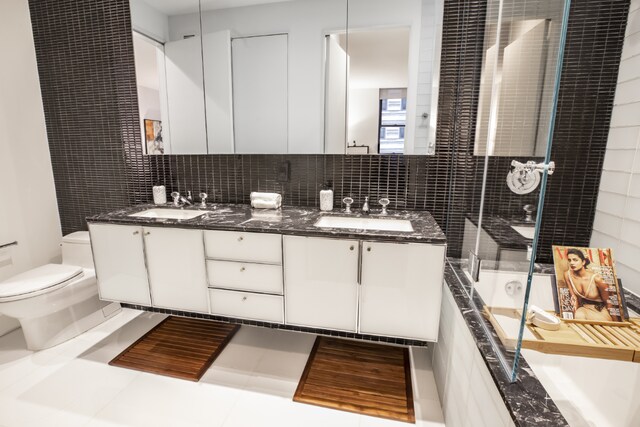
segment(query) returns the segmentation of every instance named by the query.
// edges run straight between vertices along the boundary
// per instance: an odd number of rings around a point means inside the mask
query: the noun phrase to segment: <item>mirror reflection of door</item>
[[[140,128],[142,132],[141,138],[143,145],[143,154],[163,154],[171,152],[170,147],[170,133],[168,127],[168,115],[166,91],[164,48],[163,44],[134,31],[133,36],[138,101],[140,121]]]
[[[287,153],[288,135],[288,34],[277,34],[232,39],[233,115],[236,153],[265,153],[270,154]]]

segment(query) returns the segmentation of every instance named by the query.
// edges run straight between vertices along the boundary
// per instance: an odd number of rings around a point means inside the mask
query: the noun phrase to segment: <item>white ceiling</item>
[[[150,6],[168,16],[192,13],[197,13],[199,10],[198,0],[142,0]],[[202,0],[202,10],[212,10],[228,8],[240,7],[282,2],[287,1],[295,1],[293,0]]]

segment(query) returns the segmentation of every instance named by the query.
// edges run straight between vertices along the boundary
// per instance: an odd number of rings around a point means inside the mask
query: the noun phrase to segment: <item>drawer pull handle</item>
[[[135,231],[134,230],[133,235],[138,235],[139,233],[139,231]]]
[[[241,267],[240,270],[242,272],[246,271],[245,270],[245,267]]]
[[[350,250],[353,251],[354,250],[354,246],[352,246],[354,245],[350,246]]]
[[[367,250],[369,253],[371,251],[371,247],[368,247]]]
[[[238,241],[240,242],[243,241],[243,236],[239,236],[241,237],[238,237]]]
[[[143,234],[146,236],[152,234],[148,231]]]
[[[247,298],[245,295],[242,299],[242,301],[246,301],[247,299]]]

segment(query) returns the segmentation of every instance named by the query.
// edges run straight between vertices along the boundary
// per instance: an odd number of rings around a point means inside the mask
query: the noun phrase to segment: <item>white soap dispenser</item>
[[[331,187],[331,181],[328,181],[323,184],[322,189],[320,192],[320,211],[331,211],[333,208],[333,191]]]

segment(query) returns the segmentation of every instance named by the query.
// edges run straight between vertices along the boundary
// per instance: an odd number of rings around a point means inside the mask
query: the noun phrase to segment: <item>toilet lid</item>
[[[22,295],[34,293],[63,283],[81,274],[83,270],[82,267],[69,265],[53,264],[47,264],[14,276],[0,283],[0,299],[14,297]]]

